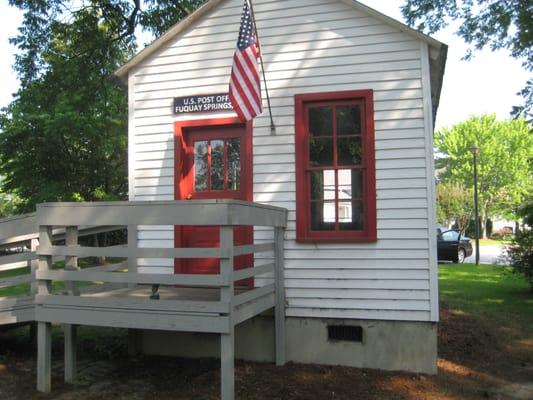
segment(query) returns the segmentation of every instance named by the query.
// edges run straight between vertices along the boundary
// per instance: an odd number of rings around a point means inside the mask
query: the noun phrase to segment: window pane
[[[335,203],[331,202],[313,201],[311,204],[311,217],[311,230],[319,231],[330,230],[335,230]]]
[[[361,199],[363,196],[363,173],[361,170],[355,169],[356,170],[351,170],[351,180],[352,198],[357,199]]]
[[[195,181],[195,185],[194,190],[198,192],[207,191],[207,172],[208,168],[207,157],[207,141],[198,141],[194,143],[194,159]]]
[[[339,201],[346,200],[350,200],[352,197],[352,170],[338,170],[338,197]]]
[[[362,200],[355,200],[351,201],[340,201],[338,205],[339,225],[340,230],[363,230],[363,204]]]
[[[224,140],[213,140],[210,142],[211,148],[211,190],[224,190]]]
[[[240,186],[241,161],[240,158],[240,142],[238,138],[234,138],[227,141],[227,148],[228,170],[228,190],[239,190]]]
[[[323,171],[315,171],[311,172],[310,177],[311,181],[310,196],[312,200],[335,200],[335,170],[325,170]]]
[[[328,107],[318,107],[314,108],[309,108],[309,136],[332,136],[332,108]]]
[[[446,231],[442,233],[442,237],[444,241],[458,241],[459,239],[459,232],[457,231],[449,230],[451,231]]]
[[[356,135],[361,134],[361,123],[360,106],[338,106],[336,109],[337,135],[341,136],[348,135]]]
[[[320,139],[309,137],[309,158],[311,166],[333,166],[333,140],[329,138],[320,138]]]
[[[310,184],[311,182],[310,191],[310,197],[312,200],[323,199],[324,191],[323,171],[315,171],[310,173]]]
[[[346,137],[337,139],[338,157],[338,165],[357,165],[361,164],[362,158],[362,152],[361,137]]]

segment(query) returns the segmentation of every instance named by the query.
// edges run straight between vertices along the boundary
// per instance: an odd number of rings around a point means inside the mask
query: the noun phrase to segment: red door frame
[[[234,198],[249,201],[253,201],[252,138],[253,126],[252,122],[242,123],[239,118],[218,118],[214,119],[201,119],[181,121],[175,121],[174,126],[175,159],[174,174],[174,181],[175,185],[174,196],[176,200],[212,198],[212,194],[204,196],[200,193],[194,193],[194,182],[193,165],[187,162],[186,158],[190,156],[190,150],[195,151],[187,143],[187,131],[196,129],[222,127],[220,128],[244,127],[244,133],[241,137],[241,181],[240,190],[236,193],[231,193],[227,191],[220,191],[221,198]],[[182,229],[176,228],[174,238],[174,247],[182,247]],[[181,259],[175,259],[175,269],[179,270],[182,266]],[[248,286],[253,286],[253,280],[247,280],[239,283]],[[241,263],[247,256],[236,257],[238,263]],[[253,227],[250,227],[249,234],[253,241]],[[253,265],[253,256],[247,258]],[[223,133],[220,137],[232,135]],[[217,137],[216,132],[213,132],[213,138]],[[212,134],[202,135],[208,137]],[[187,171],[187,164],[190,165]]]

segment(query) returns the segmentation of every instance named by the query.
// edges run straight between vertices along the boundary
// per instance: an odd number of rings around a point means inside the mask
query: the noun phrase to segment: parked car
[[[466,258],[472,255],[473,251],[472,246],[471,239],[463,235],[458,230],[442,230],[442,228],[437,228],[437,240],[438,260],[444,260],[451,261],[455,263],[463,263]]]

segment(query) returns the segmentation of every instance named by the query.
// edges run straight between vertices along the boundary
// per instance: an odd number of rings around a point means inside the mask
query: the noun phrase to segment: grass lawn
[[[503,240],[483,239],[481,239],[479,240],[480,246],[492,246],[497,245],[504,246],[509,244],[511,242],[504,240]],[[471,238],[472,242],[473,246],[475,242],[475,239]]]
[[[448,265],[439,265],[440,300],[448,307],[469,313],[496,319],[505,323],[510,322],[521,325],[525,329],[533,333],[533,292],[521,276],[513,274],[508,267],[499,266],[467,264],[450,264]]]

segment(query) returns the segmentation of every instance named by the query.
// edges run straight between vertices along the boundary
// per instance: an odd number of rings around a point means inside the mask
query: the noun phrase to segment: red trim
[[[297,234],[296,241],[301,242],[373,242],[377,241],[376,222],[376,191],[375,168],[374,121],[373,90],[358,90],[350,91],[304,94],[295,95],[296,165],[296,224]],[[309,165],[308,154],[308,134],[306,112],[306,106],[310,103],[316,104],[325,103],[332,106],[344,101],[353,101],[360,102],[364,110],[364,117],[362,123],[363,159],[360,167],[363,171],[364,209],[364,231],[311,231],[310,226],[310,213],[309,186],[307,170]],[[334,159],[336,159],[336,150],[334,150]],[[339,223],[336,219],[336,228]],[[339,201],[336,197],[335,204]]]

